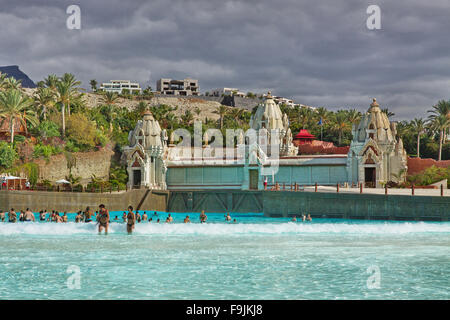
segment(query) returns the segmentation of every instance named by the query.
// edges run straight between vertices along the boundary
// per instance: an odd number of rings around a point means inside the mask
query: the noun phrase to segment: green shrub
[[[13,147],[12,147],[7,143],[1,140],[0,145],[0,167],[4,169],[8,169],[12,167],[14,163],[18,156],[17,153]]]
[[[26,139],[26,137],[21,135],[15,135],[14,138],[14,143],[21,143],[25,141]]]
[[[36,144],[34,148],[33,156],[34,158],[38,158],[43,157],[48,160],[50,156],[58,154],[62,152],[62,149],[59,147],[55,147],[51,145]]]
[[[59,125],[56,123],[52,121],[47,120],[40,123],[34,130],[38,135],[45,139],[47,138],[56,137],[60,137]]]
[[[72,140],[68,140],[66,144],[64,149],[66,150],[64,151],[73,152],[71,153],[75,152],[79,152],[80,150],[81,149],[77,146],[76,145]]]
[[[67,118],[66,127],[66,134],[67,138],[71,140],[79,147],[85,149],[92,149],[95,145],[96,131],[95,124],[88,120],[85,115],[81,114],[74,114]]]

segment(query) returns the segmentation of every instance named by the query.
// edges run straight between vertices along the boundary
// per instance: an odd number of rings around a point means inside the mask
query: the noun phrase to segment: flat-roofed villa
[[[140,87],[139,83],[135,83],[130,81],[131,80],[110,80],[110,82],[106,82],[101,84],[100,89],[109,92],[114,92],[120,94],[121,94],[124,89],[129,91],[131,93],[141,93],[142,91],[141,87]]]
[[[166,95],[175,95],[188,96],[192,95],[196,96],[199,95],[199,84],[197,79],[186,78],[182,80],[171,79],[167,78],[162,78],[157,81],[157,92]]]

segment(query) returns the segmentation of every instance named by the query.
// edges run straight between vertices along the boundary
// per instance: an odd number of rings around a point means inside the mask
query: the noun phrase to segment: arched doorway
[[[133,188],[140,188],[141,184],[141,170],[139,169],[134,169],[133,172]]]

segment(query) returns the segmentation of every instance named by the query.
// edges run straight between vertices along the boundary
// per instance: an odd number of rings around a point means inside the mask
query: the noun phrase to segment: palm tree
[[[90,80],[90,85],[93,92],[95,92],[97,89],[97,81],[95,79],[91,79],[93,80]]]
[[[227,114],[228,111],[228,108],[226,106],[222,105],[220,105],[217,109],[212,112],[219,115],[220,122],[220,128],[222,131],[223,125],[224,116]]]
[[[424,120],[422,119],[415,118],[415,119],[411,121],[411,126],[414,132],[417,133],[417,157],[420,158],[420,136],[425,132],[426,124]]]
[[[347,110],[347,117],[348,121],[353,125],[354,123],[355,125],[359,123],[361,118],[361,112],[360,112],[355,109],[351,109]]]
[[[177,119],[176,115],[171,112],[169,112],[166,117],[166,120],[167,124],[171,131],[174,127],[174,123],[178,122],[177,121]]]
[[[38,88],[34,96],[34,104],[40,111],[40,115],[43,116],[44,122],[46,119],[47,113],[49,110],[54,108],[55,100],[55,93],[49,88],[44,88]]]
[[[438,160],[440,161],[442,158],[442,147],[444,138],[444,134],[449,126],[450,126],[450,119],[445,115],[433,115],[435,116],[430,116],[429,119],[430,128],[436,132],[439,132],[439,151]]]
[[[241,124],[241,120],[244,113],[244,109],[238,108],[236,107],[231,110],[231,115],[232,117],[239,126]]]
[[[118,96],[117,94],[113,92],[108,91],[103,95],[103,99],[104,101],[107,105],[111,105],[115,104],[118,98]]]
[[[4,122],[7,118],[10,122],[11,144],[12,145],[14,141],[14,126],[17,119],[20,124],[24,126],[25,130],[27,129],[27,121],[33,125],[37,125],[38,121],[30,107],[31,107],[32,101],[25,96],[18,90],[14,89],[11,89],[5,92],[0,92],[0,118],[4,118]]]
[[[317,118],[317,120],[318,120],[322,119],[322,123],[324,124],[327,123],[330,118],[331,114],[331,112],[327,110],[327,109],[323,107],[320,107],[315,110]]]
[[[298,122],[302,128],[303,129],[304,129],[309,126],[309,125],[311,121],[314,117],[312,109],[305,107],[301,106],[298,113]]]
[[[434,107],[433,105],[433,109],[428,111],[431,114],[429,118],[433,118],[441,115],[447,117],[450,121],[450,101],[440,100]],[[444,140],[448,139],[447,138],[447,134],[445,134],[449,128],[447,127],[444,131]]]
[[[60,81],[64,82],[68,87],[69,89],[69,94],[67,104],[68,115],[70,116],[71,111],[70,106],[70,100],[72,96],[76,91],[77,88],[78,90],[78,86],[81,85],[81,82],[76,80],[74,75],[70,73],[66,73],[61,77]]]
[[[43,80],[46,86],[52,90],[56,92],[56,86],[58,81],[58,77],[56,75],[52,74],[50,75],[49,75]]]
[[[61,104],[62,122],[62,126],[63,136],[65,136],[65,109],[68,108],[68,113],[70,116],[70,101],[74,94],[76,90],[76,86],[80,85],[81,83],[80,81],[76,81],[74,76],[66,72],[60,80],[56,82],[56,88],[58,95],[59,101]]]
[[[184,115],[181,116],[181,119],[185,126],[190,126],[192,121],[193,121],[193,115],[190,110],[186,110]]]
[[[396,115],[395,114],[395,113],[392,112],[387,109],[389,108],[385,108],[381,110],[382,112],[386,114],[388,118],[390,118]]]
[[[22,88],[21,81],[22,80],[17,80],[13,77],[8,77],[2,81],[3,83],[3,87],[6,89],[12,89],[19,90]]]
[[[332,129],[336,130],[338,133],[338,142],[340,146],[341,144],[342,137],[345,131],[349,129],[349,123],[347,117],[347,113],[343,110],[338,110],[335,115],[333,121]]]
[[[7,74],[1,73],[0,71],[0,90],[2,89],[6,89],[6,82],[5,82],[7,78]]]
[[[62,132],[63,138],[65,135],[65,110],[66,106],[69,102],[70,93],[70,89],[69,84],[61,81],[56,82],[56,89],[58,94],[58,98],[61,105],[62,123]]]

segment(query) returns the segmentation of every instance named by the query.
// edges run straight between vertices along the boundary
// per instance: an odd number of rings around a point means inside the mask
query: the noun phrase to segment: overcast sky
[[[156,80],[162,77],[177,78],[191,77],[198,79],[202,92],[219,87],[236,87],[244,91],[263,92],[271,90],[273,94],[292,98],[299,103],[314,106],[324,106],[331,109],[352,107],[362,111],[367,110],[372,97],[376,97],[382,107],[387,107],[396,114],[395,119],[410,119],[417,116],[426,116],[426,111],[439,100],[450,98],[450,0],[444,0],[372,0],[253,0],[237,1],[215,0],[97,0],[93,1],[33,0],[0,0],[0,65],[18,65],[35,83],[52,73],[59,75],[69,71],[83,82],[83,87],[88,88],[90,79],[96,79],[98,83],[112,79],[128,79],[140,82],[142,87],[149,85],[156,89]],[[70,30],[66,28],[67,6],[77,4],[81,9],[81,30]],[[367,8],[371,3],[381,7],[381,30],[367,30]]]

